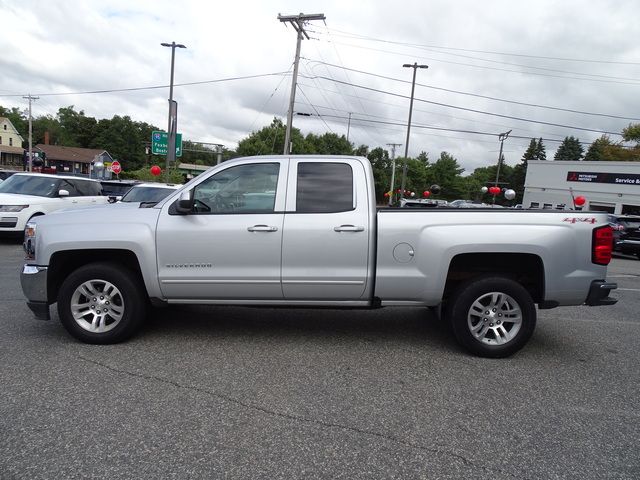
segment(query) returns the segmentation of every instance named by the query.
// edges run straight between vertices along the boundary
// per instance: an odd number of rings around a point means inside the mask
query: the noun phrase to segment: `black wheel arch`
[[[66,278],[73,272],[81,267],[92,263],[105,262],[116,264],[121,268],[126,269],[133,272],[143,286],[144,282],[141,272],[140,264],[135,253],[129,250],[121,249],[79,249],[77,250],[65,250],[56,252],[52,255],[49,263],[47,281],[47,295],[49,303],[55,303],[59,292],[60,287]]]

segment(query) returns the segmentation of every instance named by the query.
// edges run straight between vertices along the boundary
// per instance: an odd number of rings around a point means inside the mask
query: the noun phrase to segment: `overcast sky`
[[[0,106],[26,108],[27,102],[20,97],[28,93],[41,96],[33,105],[34,116],[55,115],[59,108],[71,105],[98,119],[122,114],[166,129],[170,50],[159,43],[175,41],[188,47],[176,51],[174,99],[178,102],[178,129],[185,139],[223,144],[232,150],[244,136],[269,124],[274,115],[286,120],[296,37],[294,29],[277,20],[277,14],[325,13],[327,22],[313,21],[306,27],[311,39],[303,41],[295,111],[313,115],[294,117],[294,126],[306,132],[347,134],[347,119],[351,112],[350,142],[375,147],[399,142],[398,156],[404,153],[412,70],[401,65],[416,62],[430,68],[418,70],[409,153],[412,157],[425,150],[434,161],[443,150],[453,154],[469,174],[474,168],[496,164],[499,146],[497,134],[511,129],[513,137],[505,141],[505,159],[511,165],[518,163],[531,137],[543,137],[550,160],[561,139],[572,134],[586,145],[605,132],[619,132],[631,122],[640,122],[640,26],[637,0],[606,1],[538,0],[534,2],[441,0],[389,1],[201,1],[18,1],[0,0],[2,25],[0,65]],[[155,86],[162,88],[79,95],[67,93]],[[554,108],[542,108],[508,102],[518,102]],[[188,86],[179,84],[225,80]],[[572,113],[560,109],[600,114]]]

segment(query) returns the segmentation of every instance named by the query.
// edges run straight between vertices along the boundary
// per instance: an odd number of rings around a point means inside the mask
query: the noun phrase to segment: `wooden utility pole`
[[[28,121],[29,121],[28,144],[28,171],[31,172],[32,170],[32,101],[40,98],[29,95],[23,97],[24,99],[28,99],[29,103],[29,111],[28,109],[29,116]]]
[[[391,156],[392,164],[391,181],[389,198],[388,202],[388,206],[392,206],[393,202],[394,187],[395,177],[395,151],[396,147],[399,147],[403,144],[389,143],[386,145],[391,146],[392,154]]]
[[[289,106],[286,129],[284,148],[284,154],[287,155],[291,153],[291,132],[296,90],[297,84],[298,68],[300,56],[301,42],[303,37],[310,38],[304,28],[306,23],[312,20],[325,20],[325,14],[306,14],[301,13],[298,15],[289,15],[285,16],[278,14],[278,19],[282,22],[290,23],[297,32],[297,42],[293,73]]]

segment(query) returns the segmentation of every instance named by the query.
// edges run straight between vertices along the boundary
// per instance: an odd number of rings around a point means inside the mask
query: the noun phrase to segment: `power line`
[[[486,115],[520,121],[564,128],[583,131],[620,136],[620,133],[568,125],[529,119],[525,118],[489,112],[481,110],[464,107],[438,102],[415,98],[415,101],[461,110]],[[332,80],[337,83],[348,84],[359,88],[378,93],[407,99],[409,98],[408,96],[394,93],[361,85],[353,84],[338,80]],[[328,80],[328,78],[323,76],[318,76],[316,77]]]
[[[465,122],[479,123],[502,128],[511,128],[511,125],[500,124],[492,122],[489,122],[451,115],[422,109],[414,109],[417,112],[449,118]],[[394,103],[370,99],[364,99],[367,101],[374,102],[378,105],[386,105],[398,108],[406,109],[406,105],[401,105]],[[550,132],[535,132],[534,136],[537,138],[541,133],[545,135],[564,137],[564,135]],[[376,118],[386,119],[387,117],[361,112],[352,112],[357,114]],[[519,128],[513,129],[523,132],[530,132],[530,130]],[[349,113],[349,110],[339,110],[331,109],[329,110],[339,111],[345,113]],[[320,88],[311,85],[303,84],[303,86],[311,88]],[[332,90],[324,89],[328,92],[333,93],[339,93]],[[318,108],[328,108],[323,106],[318,106]]]
[[[620,80],[640,81],[638,78],[623,77],[619,77],[608,75],[604,75],[580,72],[562,70],[544,67],[501,61],[467,55],[445,52],[414,45],[405,45],[411,48],[422,50],[429,52],[443,55],[447,55],[479,61],[503,65],[512,66],[544,71],[574,75],[579,75],[587,77],[595,77],[607,79]]]
[[[95,94],[138,91],[160,89],[168,88],[170,85],[158,85],[156,86],[137,87],[117,89],[108,89],[88,91],[51,93],[38,93],[39,96],[55,96],[76,95]],[[265,77],[269,76],[286,75],[289,71],[284,71],[282,72],[278,72],[262,74],[234,77],[229,77],[220,79],[191,82],[174,84],[174,87],[181,86],[188,86],[206,84],[218,83],[237,80],[241,80]],[[0,94],[1,97],[19,97],[25,94],[20,94],[10,95]]]
[[[618,115],[583,111],[565,108],[524,102],[506,99],[456,90],[424,84],[416,83],[416,85],[426,88],[485,99],[524,106],[553,110],[592,116],[597,116],[618,119],[639,121],[640,117],[629,117]],[[347,70],[358,73],[388,80],[404,83],[410,83],[409,81],[377,74],[361,70],[350,68],[321,61],[305,58],[307,60],[313,63],[317,63],[336,68]]]
[[[399,45],[406,46],[429,48],[436,48],[446,50],[461,51],[475,53],[483,53],[497,55],[539,59],[561,61],[568,61],[584,63],[598,63],[607,64],[630,65],[640,65],[640,62],[628,62],[604,60],[585,59],[581,59],[565,57],[560,57],[503,52],[487,50],[481,50],[451,47],[426,44],[417,44],[402,42],[388,40],[352,33],[334,29],[330,29],[338,33],[337,36],[342,36],[348,38],[352,38]]]
[[[453,61],[430,57],[411,55],[415,58],[422,60],[427,60],[431,61],[476,68],[513,73],[524,75],[531,75],[555,78],[578,80],[603,83],[608,83],[640,86],[640,81],[633,82],[592,78],[576,77],[535,72],[529,72],[474,64]],[[406,53],[363,46],[340,42],[334,42],[338,44],[361,49],[380,52],[400,56],[406,57]]]

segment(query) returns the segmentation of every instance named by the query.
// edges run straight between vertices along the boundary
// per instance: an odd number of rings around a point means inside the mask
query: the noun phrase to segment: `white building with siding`
[[[618,214],[640,214],[640,162],[580,161],[528,161],[523,202],[523,208],[573,208],[573,198],[582,195],[586,200],[583,210],[595,210]]]

